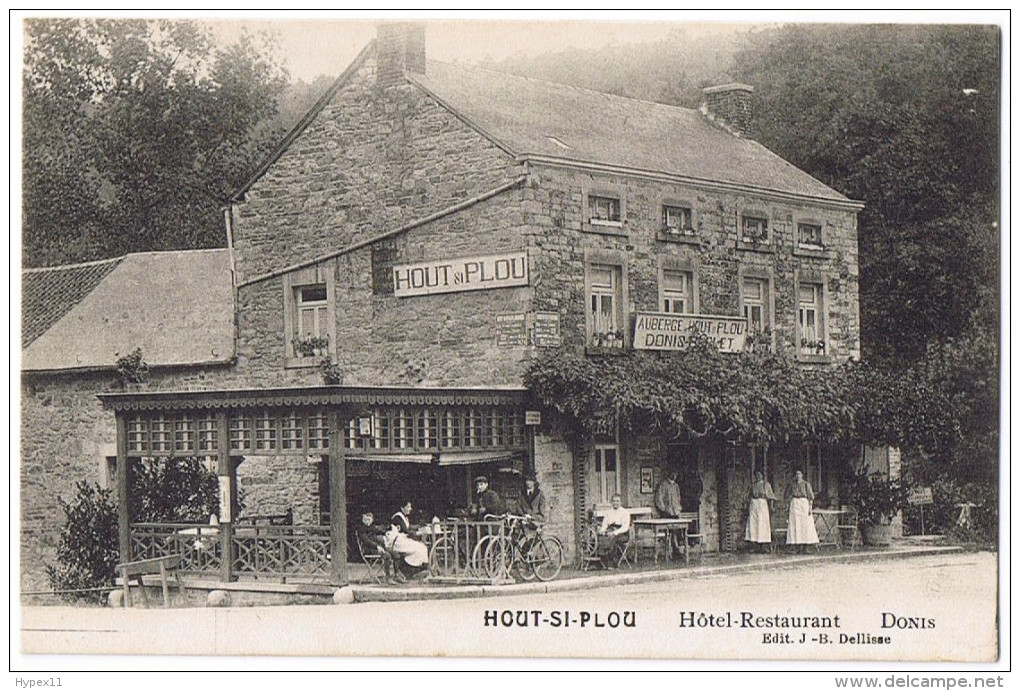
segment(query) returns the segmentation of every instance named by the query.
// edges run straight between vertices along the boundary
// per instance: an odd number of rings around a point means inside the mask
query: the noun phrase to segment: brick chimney
[[[377,84],[383,88],[404,83],[404,75],[406,71],[425,74],[426,49],[425,44],[425,25],[416,23],[387,23],[378,26],[376,51],[377,57]]]
[[[703,89],[704,100],[700,111],[713,121],[722,124],[725,128],[738,136],[744,137],[748,135],[751,117],[751,100],[753,92],[753,86],[737,83],[732,83]]]

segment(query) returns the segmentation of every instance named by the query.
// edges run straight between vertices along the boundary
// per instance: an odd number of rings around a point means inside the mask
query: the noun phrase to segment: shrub
[[[57,550],[57,566],[46,565],[49,582],[54,590],[100,588],[110,585],[115,579],[115,567],[119,560],[117,512],[111,491],[79,480],[75,497],[69,504],[59,499],[65,515]],[[145,459],[131,463],[132,472],[129,478],[132,520],[140,522],[205,523],[211,514],[219,512],[218,479],[198,458],[179,458],[170,460]],[[83,600],[93,602],[103,602],[104,592],[89,593],[69,593],[61,596],[68,601]]]
[[[117,514],[110,491],[80,480],[76,486],[76,496],[71,503],[58,499],[65,516],[65,523],[61,530],[57,551],[57,566],[47,565],[46,569],[49,581],[54,590],[64,590],[94,588],[105,586],[113,582],[119,557]],[[73,601],[79,599],[94,602],[102,602],[105,596],[102,592],[62,594],[62,600]]]

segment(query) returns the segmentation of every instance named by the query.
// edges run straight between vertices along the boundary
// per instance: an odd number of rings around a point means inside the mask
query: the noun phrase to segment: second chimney
[[[404,83],[404,74],[406,70],[424,75],[426,54],[425,41],[425,28],[423,24],[398,23],[380,24],[377,29],[377,84],[383,88]]]
[[[739,136],[744,137],[748,134],[752,112],[751,107],[751,100],[753,92],[753,86],[737,83],[732,83],[703,89],[704,99],[702,110],[709,118],[724,125],[727,129]]]

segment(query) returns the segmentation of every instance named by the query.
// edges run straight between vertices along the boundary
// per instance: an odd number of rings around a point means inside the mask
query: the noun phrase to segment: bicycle
[[[553,536],[543,535],[543,527],[533,522],[527,517],[508,514],[503,517],[506,524],[505,532],[489,536],[484,546],[485,552],[481,562],[487,576],[491,578],[513,575],[527,582],[535,578],[541,581],[550,581],[558,575],[563,565],[563,547],[559,539]]]

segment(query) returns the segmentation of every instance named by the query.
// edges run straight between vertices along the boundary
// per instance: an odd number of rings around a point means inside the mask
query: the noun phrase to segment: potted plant
[[[880,546],[887,546],[891,544],[892,520],[898,512],[907,506],[908,488],[898,479],[891,479],[879,472],[861,472],[855,477],[854,500],[857,511],[858,521],[865,544]]]

